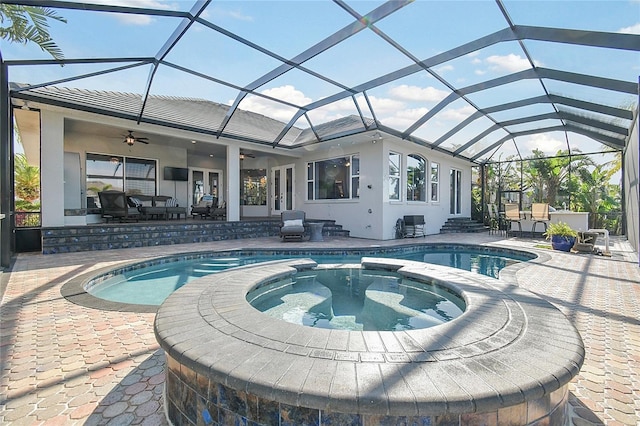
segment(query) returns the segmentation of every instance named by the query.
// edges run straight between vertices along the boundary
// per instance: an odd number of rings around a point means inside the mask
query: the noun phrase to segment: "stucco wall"
[[[405,215],[424,215],[426,223],[425,230],[427,234],[437,234],[448,218],[454,216],[449,214],[449,172],[452,167],[462,171],[462,204],[460,217],[469,217],[471,210],[471,165],[467,162],[447,156],[436,151],[417,145],[409,145],[404,141],[399,141],[389,137],[375,144],[369,143],[350,145],[346,148],[334,147],[308,154],[296,164],[296,187],[298,207],[306,211],[308,217],[328,219],[333,219],[349,231],[351,236],[355,237],[386,240],[395,238],[395,224],[397,219]],[[352,200],[334,200],[306,201],[306,162],[356,154],[360,154],[360,198]],[[428,161],[428,168],[432,161],[440,164],[440,189],[438,202],[420,202],[406,201],[406,158],[407,154],[419,154]],[[401,192],[401,201],[388,201],[389,175],[388,155],[391,150],[402,155]]]
[[[640,251],[640,215],[639,211],[640,199],[639,190],[640,192],[640,159],[639,153],[640,149],[639,144],[638,117],[637,114],[625,153],[624,160],[625,206],[627,229],[627,238],[638,254]]]

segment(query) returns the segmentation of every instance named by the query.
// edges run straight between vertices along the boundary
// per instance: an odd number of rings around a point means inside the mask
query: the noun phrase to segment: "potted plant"
[[[549,223],[548,227],[544,235],[547,240],[551,240],[553,250],[570,251],[574,244],[578,233],[570,227],[567,223],[561,222]]]

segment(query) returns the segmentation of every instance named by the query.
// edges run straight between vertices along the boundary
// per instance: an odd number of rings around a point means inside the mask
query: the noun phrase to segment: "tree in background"
[[[16,154],[14,158],[14,173],[16,197],[16,210],[23,211],[39,210],[39,203],[35,204],[40,198],[40,172],[39,167],[29,165],[25,154]]]
[[[619,186],[610,183],[612,177],[619,169],[615,160],[613,162],[597,165],[591,170],[585,168],[579,169],[580,184],[575,196],[575,202],[579,210],[589,212],[589,227],[594,229],[601,228],[607,228],[611,231],[618,232],[619,223],[617,214],[621,207],[621,200]],[[616,213],[612,219],[607,219],[607,213]]]
[[[56,14],[54,10],[45,7],[35,6],[13,5],[0,3],[0,38],[12,42],[26,44],[29,42],[34,42],[44,51],[48,53],[54,58],[58,60],[65,59],[61,50],[51,38],[49,32],[49,18],[66,24],[66,19]]]
[[[568,182],[570,171],[574,172],[593,163],[591,159],[580,155],[580,150],[574,150],[570,158],[568,150],[561,150],[556,153],[556,157],[549,158],[545,158],[545,154],[539,150],[533,150],[533,156],[529,162],[525,173],[526,187],[529,188],[529,194],[532,202],[546,202],[555,207],[558,194],[563,190]]]

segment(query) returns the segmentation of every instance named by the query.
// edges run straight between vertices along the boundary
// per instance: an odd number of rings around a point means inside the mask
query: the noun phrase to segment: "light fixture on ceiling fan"
[[[246,153],[242,151],[241,150],[239,156],[240,160],[243,160],[248,157],[249,158],[255,158],[255,155],[254,155],[250,153]]]
[[[148,139],[149,138],[143,137],[136,137],[133,135],[133,131],[129,130],[128,129],[128,133],[122,143],[126,143],[129,147],[133,146],[135,142],[137,142],[145,144],[149,144]]]

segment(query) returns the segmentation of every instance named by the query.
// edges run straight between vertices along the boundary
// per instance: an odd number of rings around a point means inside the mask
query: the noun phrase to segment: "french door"
[[[189,205],[197,204],[199,202],[203,195],[208,194],[212,195],[218,199],[218,204],[222,203],[223,186],[223,175],[221,170],[210,169],[190,168],[189,181],[189,186],[190,190],[189,197]]]
[[[277,167],[271,168],[271,215],[280,215],[281,212],[287,210],[293,210],[295,205],[294,194],[294,189],[295,185],[294,178],[294,164],[290,164]]]
[[[450,214],[454,214],[458,215],[461,214],[461,189],[462,173],[460,170],[452,169],[450,171]]]

